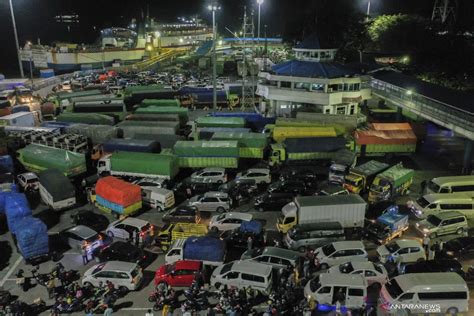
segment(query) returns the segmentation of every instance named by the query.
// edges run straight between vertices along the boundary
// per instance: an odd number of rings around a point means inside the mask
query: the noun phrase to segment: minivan
[[[210,281],[210,285],[218,289],[223,285],[235,288],[239,290],[245,288],[250,288],[264,295],[270,294],[272,290],[272,268],[271,266],[256,262],[243,260],[245,261],[234,261],[220,266],[213,271]]]
[[[406,314],[413,314],[420,313],[427,314],[429,313],[459,315],[459,313],[467,312],[469,303],[469,292],[467,284],[457,273],[451,272],[443,272],[441,273],[418,273],[396,276],[387,283],[382,286],[379,298],[377,315],[395,315],[401,312],[406,312]]]
[[[143,277],[142,270],[137,263],[133,263],[118,261],[108,261],[108,262],[95,265],[84,273],[82,280],[83,286],[90,285],[97,287],[101,284],[105,284],[106,281],[110,281],[118,288],[123,291],[133,290],[137,290]]]
[[[367,296],[367,282],[362,275],[332,274],[328,273],[324,273],[317,276],[307,283],[304,289],[304,293],[305,297],[311,297],[320,304],[335,306],[341,292],[344,301],[339,303],[349,309],[361,308],[365,305]]]
[[[466,192],[470,192],[474,194],[474,175],[466,175],[464,176],[453,176],[433,178],[433,179],[429,181],[424,189],[424,194],[443,193],[451,193]]]
[[[417,218],[425,218],[430,215],[445,211],[458,211],[471,218],[474,208],[473,204],[474,202],[473,194],[465,193],[445,193],[443,194],[428,194],[421,197],[414,201],[409,201],[408,206]]]
[[[328,243],[345,239],[344,227],[338,222],[318,222],[320,223],[308,224],[304,224],[296,225],[287,232],[284,238],[284,243],[289,249],[296,250],[303,252],[309,247],[319,247]]]
[[[285,268],[289,266],[296,267],[300,261],[304,260],[304,255],[298,252],[277,247],[266,247],[264,248],[248,250],[242,254],[241,259],[244,260],[246,259],[252,261],[272,266],[274,268]]]
[[[282,207],[289,203],[289,202],[293,201],[294,197],[293,193],[265,193],[256,197],[254,205],[255,209],[261,212],[266,211],[281,211]]]
[[[426,219],[420,222],[416,223],[416,228],[418,232],[425,236],[428,236],[432,239],[442,235],[456,234],[461,235],[468,232],[468,225],[467,220],[465,216],[459,212],[453,211],[446,212],[442,212],[438,214],[434,215],[428,215]]]

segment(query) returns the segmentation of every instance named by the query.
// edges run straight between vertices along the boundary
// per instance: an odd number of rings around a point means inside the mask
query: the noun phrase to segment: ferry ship
[[[195,19],[169,24],[156,24],[152,18],[147,18],[144,23],[137,24],[135,19],[125,28],[114,27],[101,30],[99,45],[84,45],[65,43],[58,43],[54,47],[27,43],[20,51],[22,63],[25,70],[29,71],[31,65],[33,70],[44,69],[53,69],[55,73],[64,73],[79,70],[86,70],[114,66],[120,66],[134,63],[145,59],[153,53],[163,48],[198,46],[202,41],[212,40],[212,28]]]

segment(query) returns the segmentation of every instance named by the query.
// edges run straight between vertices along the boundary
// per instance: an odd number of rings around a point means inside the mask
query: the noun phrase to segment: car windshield
[[[382,274],[383,274],[383,271],[380,265],[374,264],[374,267],[376,271]]]
[[[430,191],[438,193],[440,189],[440,186],[432,181],[429,181],[427,185],[427,187]]]
[[[331,244],[329,244],[327,245],[323,247],[322,246],[322,251],[325,256],[328,256],[336,251],[333,245]]]
[[[351,263],[349,262],[348,262],[344,264],[341,264],[340,269],[339,269],[341,273],[350,273],[355,270],[354,269]]]
[[[175,270],[175,263],[167,265],[165,267],[165,273],[168,274]]]
[[[425,208],[431,203],[427,201],[424,197],[421,197],[416,200],[419,206],[423,208]]]
[[[222,215],[218,215],[216,219],[216,221],[220,221],[226,217],[226,214],[220,214]]]
[[[310,290],[313,292],[315,292],[321,287],[320,278],[318,275],[317,277],[316,277],[310,281]]]
[[[387,244],[386,246],[387,250],[391,253],[394,253],[400,249],[400,246],[396,243],[395,242],[393,243]]]
[[[131,273],[132,278],[134,278],[138,275],[140,267],[139,269],[138,265]]]
[[[96,267],[93,271],[92,274],[95,274],[103,269],[105,265],[105,263],[103,264],[101,264],[97,266]]]
[[[433,215],[428,215],[426,219],[427,221],[428,222],[433,225],[437,227],[441,223],[441,219],[440,219],[437,217]]]
[[[387,290],[391,297],[395,299],[399,297],[403,292],[401,288],[395,279],[390,280],[385,286]]]
[[[224,274],[228,272],[232,269],[233,265],[233,262],[227,264],[225,264],[222,269],[221,272],[221,274]]]

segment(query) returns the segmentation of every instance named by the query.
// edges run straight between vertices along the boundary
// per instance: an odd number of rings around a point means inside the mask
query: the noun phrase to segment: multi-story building
[[[256,94],[262,97],[268,113],[283,116],[289,115],[296,110],[328,114],[357,115],[359,103],[370,98],[371,92],[369,86],[362,77],[343,65],[334,61],[337,50],[329,48],[322,48],[317,37],[313,35],[293,48],[295,59],[272,66],[270,71],[260,71],[259,76],[259,81]]]

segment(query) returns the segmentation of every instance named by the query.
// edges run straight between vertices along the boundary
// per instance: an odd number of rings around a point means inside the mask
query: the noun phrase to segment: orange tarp
[[[127,182],[119,179],[112,176],[108,176],[98,180],[95,188],[96,194],[105,199],[116,204],[127,207],[141,200],[141,190],[140,186],[133,184]]]
[[[361,145],[376,144],[413,144],[417,142],[417,138],[411,129],[409,130],[381,131],[374,130],[364,131],[357,131],[354,133],[354,137],[357,144]]]
[[[388,131],[407,130],[412,130],[412,129],[409,123],[372,123],[371,126],[373,130],[380,131]]]

